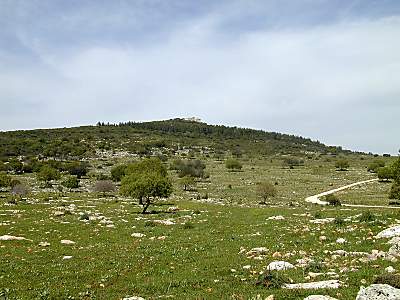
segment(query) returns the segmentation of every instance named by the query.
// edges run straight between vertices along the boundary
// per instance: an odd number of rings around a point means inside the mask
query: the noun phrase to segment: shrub
[[[238,171],[242,169],[242,165],[238,160],[230,158],[231,159],[227,159],[225,163],[226,168],[230,170],[234,170]]]
[[[180,184],[183,188],[184,191],[188,191],[192,190],[195,184],[195,181],[193,177],[189,176],[186,176],[180,179]]]
[[[39,181],[50,182],[51,180],[55,180],[60,178],[61,176],[59,171],[47,165],[44,165],[40,170],[38,174],[37,172],[37,178]]]
[[[389,193],[389,199],[399,199],[400,201],[400,184],[396,182],[394,183],[393,184]]]
[[[345,223],[345,221],[342,217],[338,216],[337,216],[334,221],[334,225],[335,224],[339,226],[343,226]]]
[[[191,176],[193,177],[204,178],[205,174],[204,169],[206,168],[205,163],[199,160],[174,160],[172,164],[171,165],[171,169],[177,170],[179,178],[180,177]]]
[[[377,174],[380,181],[388,181],[393,178],[393,172],[391,168],[389,167],[381,167],[377,169]]]
[[[267,199],[271,197],[275,197],[277,195],[277,191],[274,185],[269,182],[262,182],[257,185],[257,189],[256,192],[258,196],[262,199],[262,202],[259,204],[266,204]]]
[[[289,282],[288,278],[284,275],[283,274],[276,271],[272,271],[266,270],[266,271],[259,275],[256,285],[261,285],[269,289],[277,289],[281,288],[284,284]]]
[[[14,196],[19,196],[17,197],[21,198],[25,196],[29,193],[29,191],[28,187],[23,184],[17,184],[12,188],[11,193]]]
[[[304,165],[304,160],[293,157],[285,157],[283,161],[283,166],[287,166],[291,169],[292,169],[296,166],[299,166]]]
[[[183,224],[183,228],[186,229],[193,229],[194,228],[194,224],[190,222],[187,222]]]
[[[328,205],[335,206],[341,206],[341,202],[339,198],[333,194],[329,194],[329,195],[324,196],[324,200],[329,203],[328,204]]]
[[[387,284],[391,286],[396,288],[400,288],[400,274],[382,274],[384,275],[380,275],[374,280],[374,284]]]
[[[110,180],[100,180],[95,183],[94,190],[96,192],[101,193],[104,195],[108,192],[114,192],[116,189],[115,184]]]
[[[75,175],[79,179],[82,177],[87,175],[88,171],[89,164],[86,162],[72,162],[67,165],[66,169],[70,175]]]
[[[365,211],[365,213],[364,211],[360,217],[360,222],[371,222],[376,220],[376,216],[372,213],[369,211]]]
[[[367,168],[368,171],[374,173],[376,173],[377,172],[379,168],[381,168],[385,166],[385,162],[382,160],[375,160],[369,164]]]
[[[0,173],[0,187],[7,187],[11,186],[11,184],[12,178],[8,175],[5,173]]]
[[[78,188],[79,186],[79,179],[75,176],[68,176],[68,177],[64,179],[65,180],[61,182],[61,185],[69,189]]]
[[[127,165],[120,165],[113,167],[111,170],[111,177],[113,181],[117,182],[121,181],[122,177],[125,176],[127,167]]]
[[[340,159],[335,163],[335,167],[340,171],[346,171],[349,167],[350,166],[349,162],[345,159]]]

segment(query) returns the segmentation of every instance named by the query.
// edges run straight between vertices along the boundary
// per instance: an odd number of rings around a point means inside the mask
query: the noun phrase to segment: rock
[[[275,299],[274,295],[271,295],[266,298],[264,299],[267,300],[274,300]]]
[[[4,236],[0,236],[0,241],[16,240],[25,240],[32,241],[23,237],[14,236],[8,235],[2,235]]]
[[[178,212],[179,210],[179,208],[174,206],[170,207],[168,207],[167,211],[170,212]]]
[[[169,220],[155,220],[152,222],[164,225],[175,225],[175,223],[173,221]]]
[[[144,237],[147,235],[140,233],[132,233],[131,236],[134,237],[139,238]]]
[[[283,216],[279,215],[277,216],[272,216],[267,219],[268,220],[284,220],[285,218]]]
[[[131,296],[133,297],[126,297],[121,300],[146,300],[144,298],[136,296]]]
[[[72,258],[72,256],[63,256],[63,260],[67,260]]]
[[[50,246],[50,243],[48,242],[41,242],[40,241],[39,246],[44,247]]]
[[[63,211],[55,211],[54,214],[56,216],[64,216],[65,214],[65,212]]]
[[[394,257],[400,257],[400,241],[399,243],[393,244],[392,245],[389,250],[388,253],[390,255]]]
[[[400,289],[397,289],[389,285],[385,284],[373,284],[367,287],[368,288],[361,287],[360,290],[357,295],[356,300],[396,300],[400,299]]]
[[[303,299],[306,300],[336,300],[338,299],[329,296],[321,295],[311,295]]]
[[[277,258],[282,257],[282,254],[279,252],[274,252],[272,255],[273,258]]]
[[[319,239],[321,241],[326,241],[327,239],[327,237],[325,236],[320,236]]]
[[[251,268],[251,265],[246,265],[242,267],[243,269],[247,270]]]
[[[343,238],[338,238],[336,241],[336,243],[342,244],[346,242],[347,241]]]
[[[391,266],[387,266],[389,267],[385,268],[385,271],[389,273],[394,273],[396,270]]]
[[[252,248],[251,250],[246,253],[246,255],[251,257],[259,255],[263,255],[268,254],[266,253],[270,250],[264,247],[255,247],[257,248]]]
[[[341,285],[340,281],[336,280],[328,280],[324,281],[312,282],[307,283],[287,284],[283,285],[283,288],[288,289],[336,289],[340,287]]]
[[[326,218],[324,219],[318,219],[310,220],[310,223],[317,224],[325,224],[333,222],[336,219],[332,218]]]
[[[75,244],[75,242],[70,240],[61,240],[60,243],[66,245],[70,245]]]
[[[286,270],[294,268],[295,267],[291,264],[287,262],[283,261],[273,261],[267,266],[267,270],[271,271],[274,270],[280,271],[281,270]]]
[[[390,238],[398,236],[400,236],[400,226],[393,226],[395,227],[391,227],[382,231],[376,235],[376,238]]]

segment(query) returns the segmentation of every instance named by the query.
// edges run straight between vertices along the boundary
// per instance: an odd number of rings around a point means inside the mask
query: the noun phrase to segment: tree
[[[11,186],[11,182],[12,178],[8,175],[7,174],[2,172],[1,174],[0,172],[0,187],[7,187]]]
[[[44,181],[47,185],[52,180],[56,180],[60,178],[61,176],[59,171],[47,165],[44,165],[37,174],[37,179],[40,181]]]
[[[368,171],[373,173],[377,173],[378,169],[383,167],[385,166],[385,162],[382,160],[375,160],[369,164],[367,168]]]
[[[230,170],[240,170],[242,169],[242,165],[238,160],[230,158],[231,159],[227,159],[225,163],[226,168]]]
[[[184,190],[185,191],[191,190],[194,185],[195,185],[195,181],[194,177],[190,176],[186,176],[180,179],[180,183]]]
[[[257,194],[261,199],[262,197],[262,202],[259,204],[266,204],[267,199],[271,197],[275,197],[277,195],[277,191],[274,185],[269,182],[262,182],[257,185],[257,191],[256,189]]]
[[[393,173],[392,168],[388,167],[381,167],[377,169],[377,174],[380,181],[388,181],[393,178]]]
[[[76,162],[69,163],[66,168],[69,174],[71,175],[75,175],[79,179],[82,177],[87,175],[88,171],[88,163],[75,161]]]
[[[396,199],[400,200],[400,183],[394,182],[389,193],[389,199]]]
[[[283,161],[283,165],[284,167],[287,166],[291,169],[292,169],[296,166],[299,166],[304,165],[304,160],[296,158],[297,157],[285,157]]]
[[[125,176],[127,169],[127,165],[120,165],[113,167],[111,170],[111,177],[113,181],[117,182],[121,181],[122,177]]]
[[[128,171],[126,176],[122,178],[120,191],[122,195],[138,199],[139,204],[143,206],[143,210],[142,213],[144,214],[150,205],[158,198],[166,198],[170,196],[172,192],[172,183],[168,177],[166,168],[159,159],[146,159],[130,167],[128,165]]]
[[[114,183],[110,180],[100,180],[98,181],[97,181],[94,187],[94,191],[97,192],[102,193],[104,197],[106,193],[109,192],[114,192],[116,189],[116,187]]]
[[[205,173],[204,170],[206,167],[204,163],[200,160],[194,159],[196,160],[175,160],[171,166],[171,168],[177,170],[178,174],[178,176],[182,178],[182,177],[189,176],[201,178],[205,177]]]
[[[400,184],[400,157],[392,164],[391,169],[392,167],[392,174],[394,181]]]
[[[62,181],[61,185],[71,190],[71,189],[78,188],[79,186],[79,179],[75,176],[71,176],[73,175],[69,176],[63,181]]]
[[[339,171],[346,171],[349,167],[350,166],[348,161],[345,159],[338,159],[340,160],[336,161],[335,166]]]

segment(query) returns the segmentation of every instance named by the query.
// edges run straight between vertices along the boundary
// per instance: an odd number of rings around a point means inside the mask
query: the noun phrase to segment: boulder
[[[376,235],[376,238],[390,238],[398,236],[400,236],[400,226],[393,226],[395,227],[391,227],[382,231]]]
[[[361,287],[359,292],[357,295],[356,300],[396,300],[400,299],[400,289],[397,289],[389,285],[385,284],[373,284],[365,288],[366,287]]]
[[[291,269],[295,267],[291,264],[287,262],[283,261],[273,261],[267,266],[267,270],[271,271],[274,270],[278,271]]]
[[[336,300],[338,299],[329,296],[321,295],[311,295],[303,299],[306,300]]]
[[[336,280],[325,280],[327,281],[310,282],[306,283],[288,284],[283,285],[283,288],[288,289],[336,289],[340,287],[341,285],[340,281]]]

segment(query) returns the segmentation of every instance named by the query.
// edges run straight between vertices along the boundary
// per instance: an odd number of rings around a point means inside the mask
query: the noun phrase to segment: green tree
[[[127,169],[127,165],[120,165],[113,167],[111,170],[111,177],[113,181],[117,182],[121,181],[121,180],[126,173]]]
[[[266,204],[267,199],[271,197],[275,197],[277,195],[277,191],[274,185],[269,182],[262,182],[257,185],[257,189],[256,192],[257,194],[262,200],[260,204]]]
[[[389,193],[389,199],[396,199],[400,200],[400,183],[394,182]]]
[[[349,164],[348,160],[344,159],[340,159],[336,161],[335,166],[339,171],[345,171],[349,168],[350,164]]]
[[[72,175],[64,179],[61,183],[61,185],[71,190],[71,189],[78,188],[79,186],[79,180],[76,176],[72,176]]]
[[[393,178],[393,173],[392,168],[388,167],[381,167],[377,169],[377,175],[380,181],[388,181]]]
[[[11,182],[12,178],[8,175],[5,173],[1,172],[0,175],[0,187],[7,187],[11,186]]]
[[[375,160],[369,164],[367,168],[368,171],[373,173],[377,173],[379,168],[381,168],[385,166],[385,162],[382,160]]]
[[[52,180],[56,180],[60,178],[61,176],[59,171],[47,165],[44,165],[37,174],[37,179],[40,181],[44,181],[47,185]]]
[[[122,195],[138,199],[139,204],[143,206],[143,210],[142,213],[144,214],[150,205],[158,198],[166,198],[170,196],[172,192],[172,181],[168,178],[166,169],[159,159],[145,159],[145,160],[128,167],[128,171],[126,176],[122,178],[120,191]]]
[[[237,170],[237,171],[242,169],[242,165],[238,160],[231,158],[230,158],[226,160],[225,163],[226,168],[230,170]]]
[[[180,184],[183,188],[184,191],[187,191],[192,189],[195,184],[195,180],[194,177],[190,176],[186,176],[180,179]]]
[[[70,175],[75,175],[79,179],[82,177],[87,175],[89,168],[89,166],[87,162],[82,162],[74,161],[76,162],[72,162],[67,165],[66,169]]]

